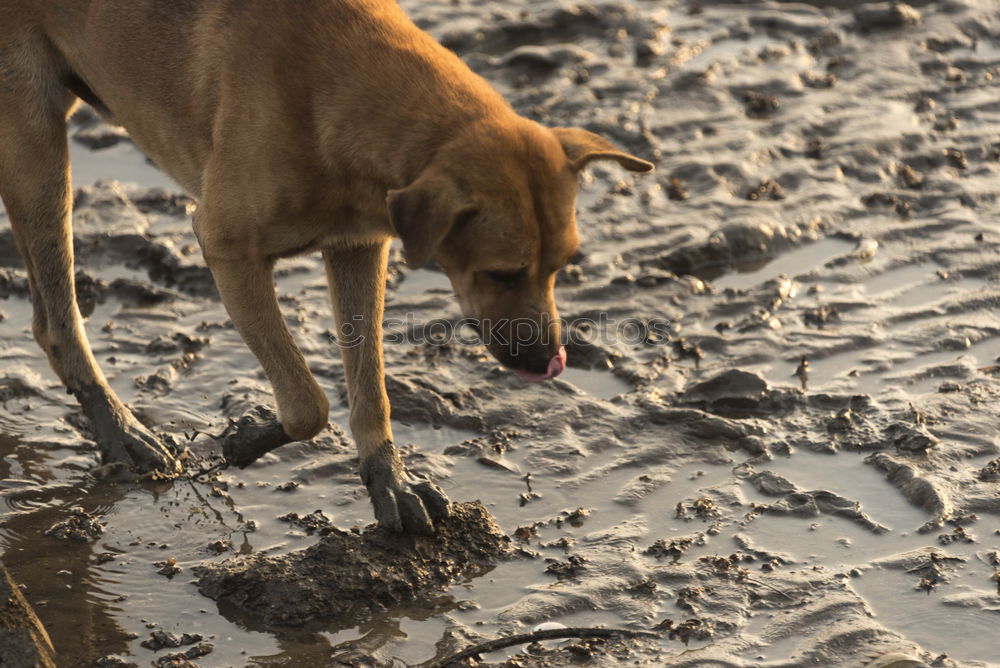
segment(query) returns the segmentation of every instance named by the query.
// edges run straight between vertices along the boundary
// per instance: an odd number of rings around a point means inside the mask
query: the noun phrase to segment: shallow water
[[[609,399],[633,390],[630,385],[607,371],[589,370],[568,368],[561,374],[560,378],[592,396],[602,399]]]
[[[72,170],[71,176],[74,187],[88,186],[99,180],[106,179],[116,180],[126,184],[133,184],[143,188],[159,187],[171,191],[179,190],[178,186],[166,175],[152,164],[133,143],[124,141],[107,148],[93,151],[72,140],[70,140],[70,154]]]
[[[396,295],[400,297],[409,297],[419,295],[426,292],[442,292],[451,293],[451,284],[444,272],[419,269],[406,272],[403,280],[396,291]]]
[[[855,243],[835,238],[827,238],[811,243],[805,244],[801,247],[776,256],[748,262],[741,262],[731,267],[720,277],[711,281],[719,288],[743,288],[752,287],[783,275],[794,278],[807,275],[822,268],[827,262],[850,252],[855,248]]]
[[[928,594],[916,587],[912,576],[892,570],[874,569],[851,581],[851,586],[870,603],[874,617],[889,628],[899,630],[932,652],[947,655],[954,660],[963,661],[992,660],[996,658],[995,630],[997,613],[985,615],[975,607],[964,607],[960,600],[953,604],[941,605],[936,593]],[[994,599],[995,591],[981,585],[979,575],[974,571],[960,574],[953,589],[974,591],[978,595]],[[962,642],[953,642],[949,637],[953,632],[962,638]]]
[[[828,490],[857,501],[865,512],[875,521],[897,534],[913,532],[930,518],[926,512],[918,508],[889,485],[884,476],[864,461],[865,455],[861,453],[841,453],[837,455],[818,454],[807,451],[799,451],[788,457],[779,456],[757,468],[773,471],[788,479],[801,489],[810,490]]]
[[[693,70],[703,69],[717,64],[755,58],[762,48],[776,42],[766,35],[753,35],[746,39],[722,39],[714,41],[704,40],[697,42],[680,51],[672,60],[674,64],[682,66],[686,69]]]

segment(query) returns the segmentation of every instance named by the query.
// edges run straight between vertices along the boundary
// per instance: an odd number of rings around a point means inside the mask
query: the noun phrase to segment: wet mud
[[[27,282],[6,218],[0,215],[0,537],[5,564],[48,630],[61,665],[431,665],[478,643],[552,624],[658,631],[660,637],[552,640],[483,654],[484,665],[561,666],[570,664],[673,666],[995,666],[1000,556],[1000,231],[1000,118],[997,114],[1000,17],[992,0],[875,3],[829,0],[806,2],[403,2],[415,19],[497,86],[520,112],[545,124],[584,126],[657,163],[656,174],[636,178],[612,166],[595,167],[582,177],[578,206],[582,251],[556,280],[561,314],[579,327],[563,377],[531,386],[499,367],[483,347],[438,340],[423,323],[460,320],[446,277],[432,269],[412,271],[392,252],[386,309],[386,367],[395,436],[408,469],[434,479],[455,502],[480,501],[511,542],[509,558],[460,565],[417,546],[422,562],[379,543],[349,434],[344,383],[320,258],[307,256],[279,262],[276,285],[287,321],[331,402],[330,426],[313,441],[280,446],[249,466],[171,482],[124,483],[102,468],[90,428],[32,340]],[[78,290],[91,344],[112,386],[149,428],[190,447],[193,466],[211,466],[229,422],[272,404],[266,380],[226,317],[191,229],[192,203],[120,132],[83,115],[72,124]],[[354,585],[372,588],[360,607],[345,607],[333,594]],[[354,573],[302,586],[291,566],[313,573]],[[371,572],[353,570],[369,554]]]

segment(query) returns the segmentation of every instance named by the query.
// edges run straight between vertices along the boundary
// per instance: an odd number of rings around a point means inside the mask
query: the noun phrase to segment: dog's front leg
[[[207,232],[208,224],[201,220],[201,240],[206,261],[213,275],[225,307],[241,337],[259,361],[272,385],[278,409],[277,417],[268,408],[258,407],[250,414],[240,419],[224,436],[222,447],[227,462],[243,468],[267,452],[292,441],[311,439],[327,425],[329,406],[328,399],[312,375],[281,314],[274,286],[272,262],[258,258],[248,251],[244,253],[230,237],[224,244]]]
[[[408,473],[392,441],[389,400],[385,389],[382,341],[382,321],[387,259],[389,245],[387,241],[369,246],[349,249],[327,249],[323,251],[347,382],[351,432],[359,450],[360,474],[369,492],[379,525],[390,530],[421,534],[433,533],[433,521],[448,515],[448,500],[443,491],[428,481],[417,478]]]

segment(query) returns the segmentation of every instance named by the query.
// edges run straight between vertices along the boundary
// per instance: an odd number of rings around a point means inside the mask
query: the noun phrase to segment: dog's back
[[[20,69],[17,76],[51,88],[54,96],[67,89],[127,129],[135,142],[190,193],[201,196],[206,166],[217,143],[235,141],[214,134],[219,126],[241,130],[253,144],[240,153],[279,156],[278,145],[327,145],[329,155],[315,157],[328,163],[341,158],[356,166],[371,154],[369,142],[390,140],[408,129],[400,126],[398,111],[402,106],[411,114],[485,114],[507,105],[485,82],[471,76],[460,60],[411,23],[394,0],[332,0],[288,3],[277,10],[271,0],[0,0],[0,48],[0,70]],[[405,141],[438,144],[441,137],[408,137]],[[35,63],[23,62],[29,52]],[[355,121],[366,117],[363,128]]]

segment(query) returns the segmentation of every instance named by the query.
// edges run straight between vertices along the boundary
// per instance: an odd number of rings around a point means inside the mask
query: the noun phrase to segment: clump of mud
[[[61,539],[87,542],[96,540],[104,533],[104,523],[100,522],[94,515],[88,514],[82,507],[73,507],[70,511],[70,516],[65,520],[58,522],[43,532],[45,535]]]
[[[359,533],[334,529],[317,544],[305,550],[278,557],[258,556],[233,560],[196,569],[200,592],[221,603],[225,602],[265,624],[293,625],[317,618],[336,618],[351,614],[353,623],[395,605],[412,601],[429,589],[443,587],[462,577],[470,576],[510,555],[510,542],[481,503],[453,504],[450,516],[439,523],[435,537],[423,538],[392,534],[373,525]]]

